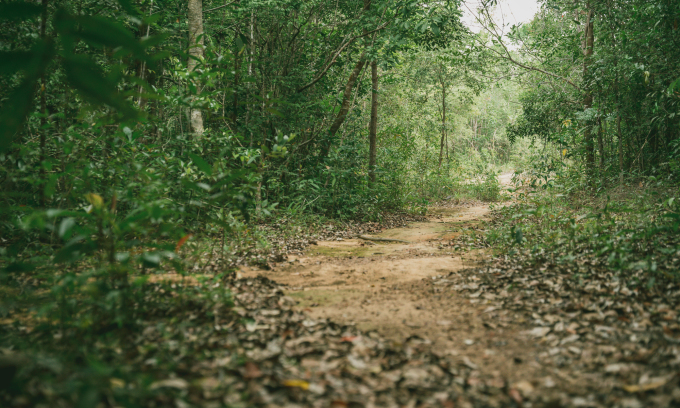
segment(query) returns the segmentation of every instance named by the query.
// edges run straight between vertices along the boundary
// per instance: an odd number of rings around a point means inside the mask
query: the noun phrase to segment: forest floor
[[[134,330],[43,327],[19,309],[14,320],[0,321],[0,370],[0,407],[67,406],[80,394],[78,406],[88,406],[86,398],[107,397],[108,406],[314,408],[443,408],[680,407],[680,284],[670,278],[657,285],[644,284],[642,272],[615,273],[596,258],[582,257],[567,263],[515,253],[511,255],[489,245],[486,237],[509,223],[508,217],[483,202],[443,201],[429,209],[427,218],[393,214],[381,224],[367,223],[345,226],[322,225],[308,235],[281,222],[271,227],[276,233],[288,232],[294,242],[281,241],[279,248],[289,248],[256,267],[240,266],[235,275],[219,276],[156,274],[144,288],[145,301]],[[511,175],[503,174],[499,181],[508,187]],[[12,377],[21,387],[6,389]],[[494,207],[514,204],[509,200]]]
[[[413,222],[406,227],[386,229],[382,233],[362,236],[398,240],[407,242],[388,242],[358,238],[319,241],[299,257],[289,256],[288,261],[265,272],[256,267],[242,267],[238,270],[243,277],[250,278],[261,275],[287,287],[285,292],[297,301],[298,306],[313,319],[327,319],[345,325],[354,325],[361,331],[375,331],[387,340],[399,343],[413,336],[429,340],[433,348],[452,355],[474,355],[480,357],[478,364],[501,377],[519,381],[535,371],[532,365],[517,365],[516,361],[527,359],[534,350],[527,348],[524,339],[517,333],[520,328],[503,323],[501,328],[494,324],[490,327],[483,317],[488,306],[482,299],[471,300],[442,290],[462,270],[479,267],[492,260],[488,250],[455,244],[463,232],[475,231],[483,235],[490,211],[488,203],[473,202],[465,204],[443,204],[429,209],[427,221]],[[500,178],[507,187],[511,174],[504,174]]]
[[[317,321],[333,322],[378,340],[384,346],[405,350],[409,360],[398,369],[386,372],[371,363],[371,356],[385,360],[385,352],[360,353],[360,360],[348,358],[350,371],[371,372],[373,377],[389,377],[387,389],[363,378],[373,388],[357,406],[407,406],[480,407],[484,406],[567,407],[615,407],[672,406],[680,402],[677,369],[680,358],[674,337],[664,348],[652,344],[651,325],[670,333],[661,321],[675,315],[674,306],[663,303],[670,297],[646,298],[655,303],[650,313],[634,302],[619,301],[631,292],[608,273],[580,281],[582,285],[571,285],[565,271],[553,271],[548,264],[524,271],[521,266],[485,247],[483,237],[492,216],[488,203],[444,203],[429,209],[427,221],[412,222],[406,227],[386,229],[372,237],[400,240],[391,242],[358,238],[316,242],[301,256],[291,258],[266,272],[241,266],[238,277],[250,279],[263,276],[276,282],[296,303],[295,309]],[[511,174],[502,174],[499,181],[506,187],[510,185]],[[333,407],[345,407],[352,398],[340,398]],[[349,336],[351,343],[362,338],[360,334]],[[411,390],[407,394],[398,396],[402,386]],[[307,378],[314,378],[313,370],[306,373]],[[339,393],[352,394],[352,387]],[[360,343],[353,348],[366,348]]]

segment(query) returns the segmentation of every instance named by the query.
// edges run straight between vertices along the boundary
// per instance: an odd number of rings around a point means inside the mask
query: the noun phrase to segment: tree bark
[[[332,139],[346,119],[350,105],[350,98],[355,84],[358,77],[366,62],[364,59],[365,57],[365,53],[364,51],[355,66],[345,86],[341,108],[329,131],[329,139],[322,154],[324,157],[329,154],[332,143]]]
[[[605,180],[605,150],[603,136],[604,130],[603,123],[601,117],[598,120],[598,141],[599,159],[600,171],[601,177]]]
[[[593,97],[588,85],[587,86],[588,76],[588,68],[590,64],[590,60],[593,53],[594,40],[593,27],[593,11],[588,4],[588,12],[585,27],[584,50],[583,75],[585,86],[584,85],[585,92],[583,105],[585,110],[592,108]],[[590,124],[586,125],[584,133],[584,142],[586,150],[586,166],[588,171],[592,172],[594,169],[594,146]]]
[[[341,105],[341,109],[329,130],[328,140],[322,152],[322,157],[327,157],[332,146],[332,139],[346,119],[350,106],[350,100],[353,88],[361,71],[366,63],[365,59],[366,51],[364,50],[361,55],[352,72],[345,87],[343,94],[343,99]],[[371,4],[371,0],[364,0],[363,12],[369,10]],[[297,91],[299,92],[314,83],[314,81]],[[364,35],[368,32],[364,29]]]
[[[202,59],[204,49],[202,0],[189,0],[188,5],[189,46],[188,72],[192,72],[195,70],[199,60]],[[194,134],[200,136],[204,131],[202,114],[200,109],[191,108],[190,115],[190,119],[191,129]],[[192,102],[196,99],[193,97]]]
[[[240,75],[241,64],[242,50],[236,47],[236,51],[234,57],[234,74],[233,97],[232,121],[235,131],[237,124],[238,100],[238,91]],[[234,37],[238,39],[238,34]]]
[[[621,116],[620,111],[617,118],[617,126],[618,144],[619,178],[619,185],[623,185],[624,172],[623,155],[623,142],[621,130]]]
[[[376,152],[378,111],[378,81],[377,62],[372,60],[371,66],[372,86],[371,115],[369,129],[369,177],[371,182],[375,184],[376,178],[375,170],[376,162]]]
[[[45,181],[45,168],[43,163],[46,158],[46,134],[47,130],[45,127],[47,123],[46,94],[46,82],[45,73],[44,70],[41,76],[40,95],[40,109],[41,117],[40,121],[41,125],[40,134],[40,151],[39,155],[40,177],[41,181]],[[40,26],[40,37],[44,42],[46,38],[46,23],[48,12],[48,0],[41,0],[42,12]],[[40,188],[40,203],[41,207],[46,207],[45,187]]]
[[[442,131],[440,144],[439,165],[439,171],[441,168],[443,157],[444,147],[446,135],[446,105],[445,101],[446,95],[446,89],[442,81]]]

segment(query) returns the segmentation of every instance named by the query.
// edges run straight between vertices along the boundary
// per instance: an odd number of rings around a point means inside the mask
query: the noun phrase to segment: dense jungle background
[[[680,3],[672,0],[543,0],[532,22],[514,25],[501,22],[502,2],[461,3],[457,0],[229,0],[43,0],[0,2],[0,405],[9,407],[268,406],[653,406],[680,404],[677,370],[678,317],[680,134]],[[437,256],[474,258],[468,267],[526,276],[501,287],[491,299],[526,290],[534,305],[514,309],[513,325],[551,326],[536,332],[545,344],[563,345],[557,332],[578,336],[590,346],[602,345],[577,329],[537,315],[557,295],[522,286],[535,281],[568,281],[565,299],[596,287],[593,298],[573,299],[557,313],[585,313],[598,298],[599,328],[611,321],[646,328],[651,337],[622,335],[633,347],[620,358],[649,358],[647,374],[603,363],[592,369],[598,375],[619,376],[621,397],[580,395],[598,382],[545,395],[536,381],[510,378],[477,382],[479,364],[453,363],[408,341],[383,341],[381,330],[364,332],[345,322],[310,320],[299,299],[265,276],[326,242],[358,239],[362,246],[407,240],[365,235],[438,218],[456,235],[437,238]],[[450,224],[443,209],[484,208],[483,227]],[[327,377],[317,383],[304,357],[308,354],[349,359],[348,368],[313,365]],[[440,367],[416,378],[404,370],[416,360]],[[558,367],[569,367],[585,352],[566,349]],[[260,269],[265,277],[243,276]],[[498,177],[512,174],[512,184]],[[579,371],[570,378],[590,378]]]

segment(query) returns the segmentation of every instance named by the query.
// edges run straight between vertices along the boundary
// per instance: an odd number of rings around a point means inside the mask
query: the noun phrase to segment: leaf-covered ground
[[[199,277],[146,283],[144,299],[131,300],[136,316],[136,326],[111,327],[89,322],[86,327],[59,327],[29,313],[0,327],[0,406],[23,407],[96,406],[193,407],[531,407],[668,407],[680,405],[680,326],[678,322],[680,287],[667,273],[651,285],[644,269],[615,273],[601,257],[583,256],[566,263],[520,250],[511,256],[491,249],[484,233],[507,221],[507,211],[490,212],[480,203],[442,203],[428,219],[393,218],[391,225],[320,226],[317,234],[288,242],[284,227],[268,261],[257,268],[242,268],[238,275],[221,281]],[[382,242],[356,238],[367,232],[374,236],[403,239],[409,242]]]

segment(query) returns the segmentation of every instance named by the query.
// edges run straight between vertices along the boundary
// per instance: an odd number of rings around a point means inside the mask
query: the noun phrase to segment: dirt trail
[[[464,250],[445,245],[465,231],[484,230],[490,206],[484,204],[468,204],[445,208],[431,208],[428,222],[413,223],[406,227],[386,230],[375,236],[404,240],[410,243],[370,242],[360,239],[352,239],[320,242],[309,248],[304,257],[292,258],[269,271],[245,268],[240,271],[245,276],[263,275],[289,287],[288,294],[299,301],[299,305],[313,318],[327,318],[342,324],[355,324],[361,330],[374,330],[398,344],[411,336],[417,336],[431,341],[433,350],[441,354],[460,355],[470,367],[511,383],[530,377],[541,378],[546,375],[532,357],[537,352],[521,333],[520,321],[509,311],[496,311],[493,318],[488,318],[489,307],[487,299],[462,297],[455,292],[443,291],[438,284],[452,282],[445,277],[457,271],[482,265],[489,255],[483,250]],[[503,174],[499,178],[503,184],[510,185],[511,174]]]

